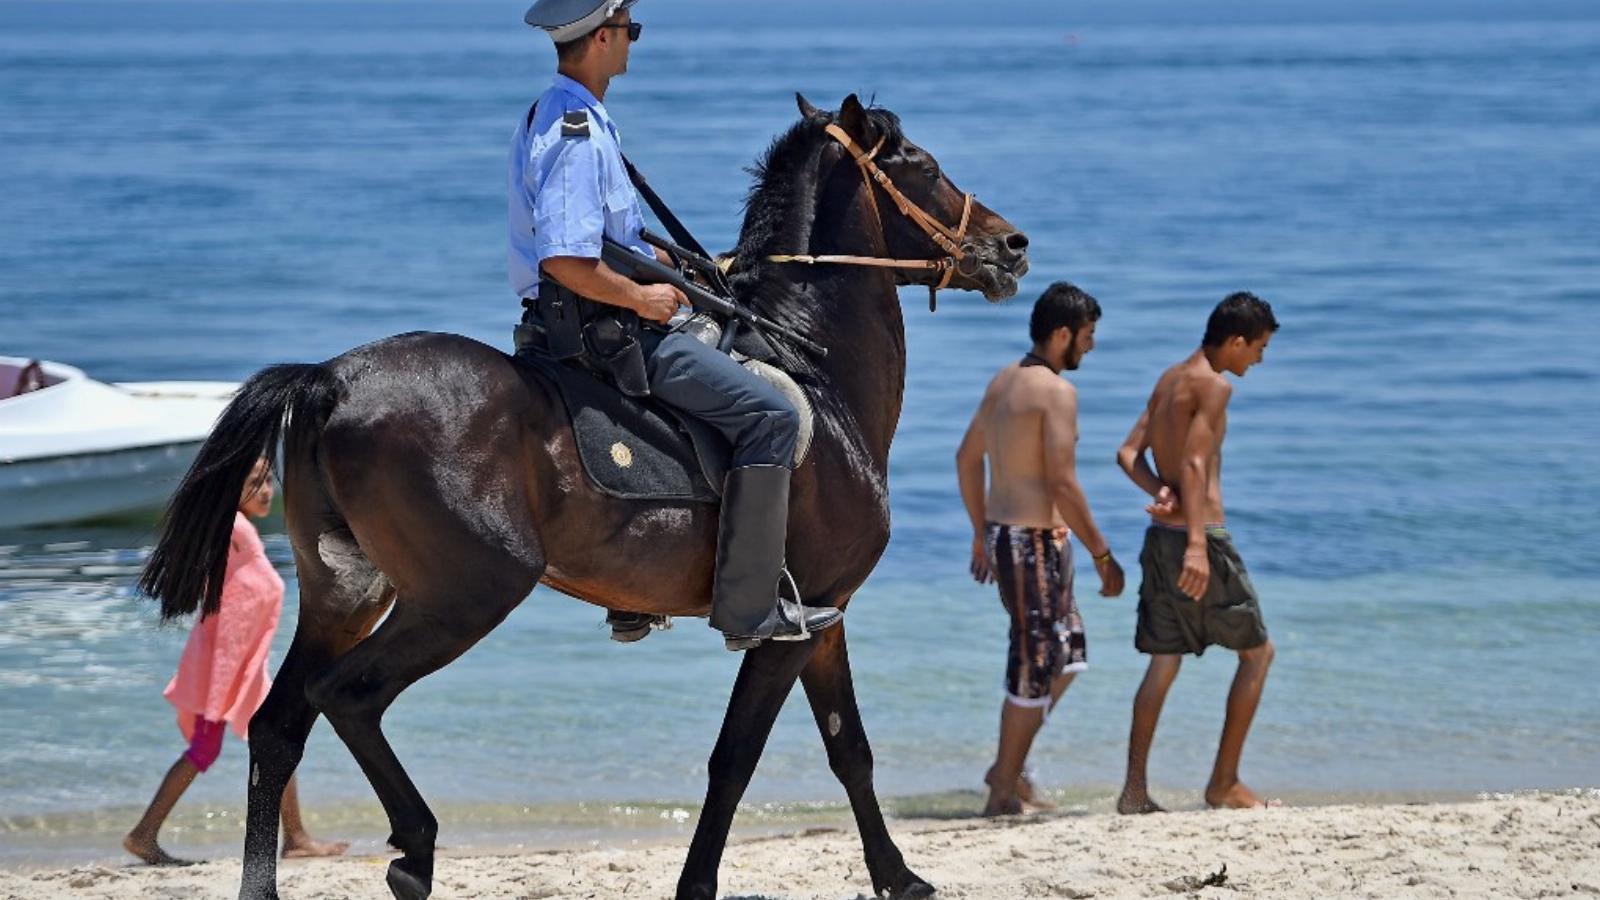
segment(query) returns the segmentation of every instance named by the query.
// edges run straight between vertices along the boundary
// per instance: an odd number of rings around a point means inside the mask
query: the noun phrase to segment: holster
[[[575,293],[551,279],[546,278],[539,281],[538,312],[545,329],[548,351],[552,358],[562,361],[577,359],[585,354],[583,338],[583,305],[585,301]]]
[[[636,313],[596,302],[582,297],[554,280],[547,278],[540,281],[536,306],[548,356],[560,361],[579,362],[599,371],[610,378],[621,392],[631,397],[646,397],[650,394],[642,346],[639,339],[639,320]]]
[[[642,346],[638,338],[639,322],[638,315],[630,310],[607,310],[585,326],[583,332],[594,365],[609,374],[619,390],[624,394],[633,397],[648,397],[650,393]]]

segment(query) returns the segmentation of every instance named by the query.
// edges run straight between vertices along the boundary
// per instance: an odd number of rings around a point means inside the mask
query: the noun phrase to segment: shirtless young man
[[[1075,675],[1087,666],[1083,625],[1074,599],[1070,539],[1075,536],[1091,554],[1104,597],[1122,593],[1124,574],[1096,526],[1076,477],[1077,403],[1075,387],[1058,376],[1063,369],[1074,370],[1094,345],[1095,326],[1102,312],[1096,300],[1068,283],[1058,282],[1050,286],[1034,305],[1030,323],[1032,351],[994,376],[957,452],[957,465],[961,494],[973,526],[971,573],[981,583],[995,581],[1012,625],[996,761],[985,777],[991,791],[983,814],[990,817],[1049,807],[1037,799],[1022,772],[1034,736]],[[985,456],[989,462],[989,485],[985,494]]]
[[[1146,772],[1147,757],[1162,706],[1185,653],[1201,655],[1207,646],[1218,645],[1237,651],[1240,660],[1228,699],[1224,728],[1205,799],[1213,807],[1241,808],[1265,805],[1237,776],[1241,754],[1274,654],[1250,579],[1225,527],[1220,473],[1227,405],[1232,389],[1223,372],[1241,377],[1261,359],[1278,325],[1268,304],[1249,292],[1229,295],[1212,311],[1200,349],[1161,375],[1144,412],[1117,453],[1120,467],[1154,500],[1147,508],[1152,517],[1141,555],[1142,575],[1135,646],[1152,658],[1134,702],[1125,785],[1117,809],[1124,814],[1162,811],[1149,797]],[[1147,461],[1146,448],[1154,455],[1155,469]]]

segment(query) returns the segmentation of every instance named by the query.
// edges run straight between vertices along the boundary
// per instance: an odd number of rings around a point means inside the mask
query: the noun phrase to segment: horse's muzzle
[[[963,244],[964,258],[957,264],[957,275],[962,277],[964,287],[980,291],[989,302],[997,302],[1014,296],[1017,292],[1020,280],[1030,268],[1027,257],[1028,238],[1021,231],[1012,231]]]

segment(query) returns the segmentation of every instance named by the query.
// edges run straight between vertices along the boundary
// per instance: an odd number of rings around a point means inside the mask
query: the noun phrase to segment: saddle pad
[[[684,416],[655,401],[630,398],[588,372],[530,354],[518,354],[518,361],[532,366],[556,384],[571,420],[582,467],[593,485],[604,494],[622,499],[678,500],[717,503],[731,456],[731,446],[714,428]],[[796,464],[803,460],[811,442],[813,424],[810,404],[792,379],[773,367],[751,361],[745,366],[778,386],[802,414]]]

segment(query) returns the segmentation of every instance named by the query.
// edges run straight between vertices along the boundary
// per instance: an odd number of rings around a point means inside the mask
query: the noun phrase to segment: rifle
[[[645,228],[641,228],[639,237],[647,243],[666,252],[676,260],[680,260],[700,275],[716,292],[726,296],[732,296],[732,288],[727,280],[726,273],[715,261],[691,249],[687,248]]]
[[[741,307],[729,298],[721,296],[691,281],[675,268],[664,264],[652,257],[647,257],[609,238],[603,238],[602,259],[606,265],[624,277],[645,284],[665,283],[674,286],[684,294],[695,309],[714,313],[744,323],[761,331],[779,335],[820,357],[828,356],[827,349],[790,328]],[[715,266],[707,259],[706,264]]]

